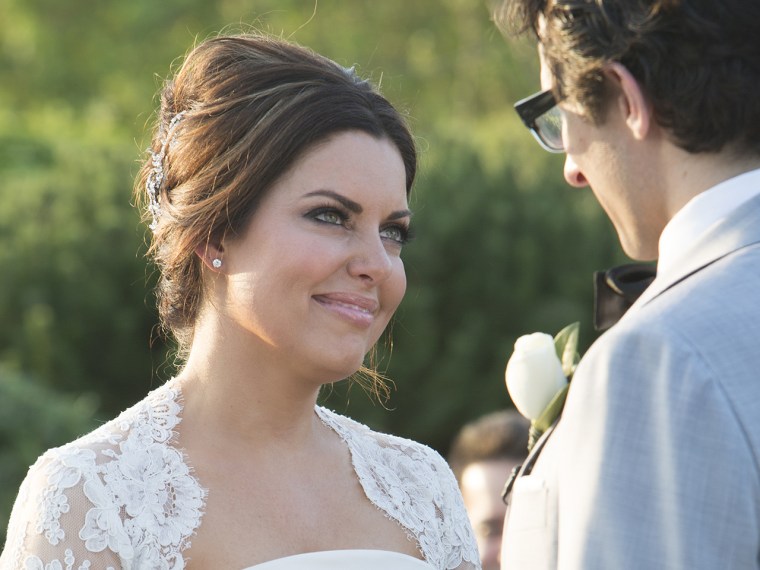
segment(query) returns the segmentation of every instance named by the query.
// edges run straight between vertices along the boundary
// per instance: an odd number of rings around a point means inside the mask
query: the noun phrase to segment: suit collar
[[[659,258],[658,265],[661,272],[666,273],[668,266],[681,257],[684,252],[711,227],[732,214],[749,201],[760,194],[760,167],[727,179],[693,197],[675,213],[665,227],[659,239]]]
[[[629,312],[633,312],[650,301],[669,288],[696,272],[727,255],[742,248],[760,242],[760,195],[749,200],[698,238],[690,248],[664,272],[659,271],[655,280],[644,292]]]

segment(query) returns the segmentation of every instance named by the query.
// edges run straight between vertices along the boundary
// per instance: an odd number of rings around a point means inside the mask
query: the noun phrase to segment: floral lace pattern
[[[85,560],[81,565],[75,567],[76,560],[71,549],[66,549],[64,552],[64,558],[63,565],[59,560],[54,560],[48,564],[44,564],[41,559],[35,556],[32,556],[27,559],[25,567],[28,570],[91,570],[91,564],[89,560]],[[115,570],[114,568],[109,566],[105,570]]]
[[[190,546],[190,538],[200,525],[206,494],[179,449],[173,446],[174,430],[181,418],[180,392],[169,383],[153,391],[147,398],[88,435],[68,445],[48,451],[33,465],[20,491],[11,516],[7,542],[0,561],[0,570],[24,568],[29,570],[142,569],[180,570],[186,567],[182,552]],[[431,449],[411,441],[373,432],[363,425],[319,407],[318,416],[341,437],[350,450],[354,468],[369,500],[404,528],[429,563],[437,569],[478,568],[479,564],[474,538],[454,478],[443,459]]]
[[[371,502],[404,527],[408,535],[417,542],[424,557],[434,568],[455,569],[467,562],[479,568],[479,557],[473,533],[454,477],[445,461],[433,450],[416,442],[371,431],[368,427],[322,408],[316,408],[323,422],[336,431],[349,447],[354,467],[365,493]]]

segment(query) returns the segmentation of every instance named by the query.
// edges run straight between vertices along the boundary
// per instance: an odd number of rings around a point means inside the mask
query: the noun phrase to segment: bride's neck
[[[268,358],[267,352],[251,345],[250,338],[241,340],[240,335],[230,334],[213,323],[205,322],[197,327],[187,362],[176,379],[184,400],[183,422],[188,426],[202,426],[207,435],[242,444],[249,443],[259,448],[266,444],[299,446],[308,444],[317,426],[314,408],[320,387],[297,376],[276,359]]]

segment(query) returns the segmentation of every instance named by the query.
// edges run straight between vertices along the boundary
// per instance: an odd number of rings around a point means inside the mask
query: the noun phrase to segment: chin
[[[637,249],[623,247],[624,253],[630,258],[635,261],[640,262],[649,262],[656,261],[658,257],[657,252],[653,253],[644,251]]]
[[[323,362],[321,367],[322,371],[320,375],[323,384],[331,383],[343,380],[349,377],[359,371],[364,361],[363,357],[358,360],[354,359],[348,360],[328,362]]]
[[[308,360],[311,364],[309,368],[313,373],[315,378],[319,378],[322,383],[329,383],[342,380],[359,371],[364,364],[367,355],[375,344],[370,342],[372,338],[341,335],[337,337],[324,337],[321,342],[311,346],[308,352]]]
[[[618,236],[622,247],[625,254],[633,260],[641,262],[645,262],[656,261],[658,257],[658,244],[657,240],[651,245],[639,239],[631,240],[619,233]]]

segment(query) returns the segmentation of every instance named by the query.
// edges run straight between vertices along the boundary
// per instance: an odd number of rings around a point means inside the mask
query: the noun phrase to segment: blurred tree
[[[8,368],[29,373],[46,386],[74,393],[92,390],[100,392],[104,415],[109,416],[141,396],[151,385],[152,356],[148,341],[155,319],[146,289],[145,264],[140,258],[140,234],[137,214],[129,207],[130,165],[135,153],[128,141],[116,141],[100,116],[75,117],[58,109],[41,109],[14,122],[7,114],[0,116],[0,154],[0,175],[3,181],[0,214],[0,265],[4,268],[0,275],[0,359]]]

